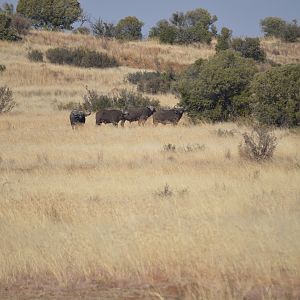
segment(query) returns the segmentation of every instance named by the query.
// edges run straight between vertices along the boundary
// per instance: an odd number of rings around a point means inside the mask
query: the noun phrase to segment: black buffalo
[[[74,129],[75,129],[77,125],[81,125],[85,124],[86,117],[90,115],[91,114],[90,110],[89,112],[85,112],[81,110],[72,110],[70,114],[70,122],[73,130]]]
[[[154,113],[153,116],[153,123],[156,127],[159,123],[165,124],[163,125],[170,123],[174,125],[177,125],[182,116],[185,111],[185,109],[183,108],[174,108],[172,109],[166,109],[160,110]]]
[[[124,124],[126,121],[133,122],[138,121],[139,126],[140,125],[144,125],[148,118],[156,111],[155,107],[151,106],[146,106],[148,107],[140,108],[128,108],[126,111],[126,115],[124,116],[124,120],[122,120],[121,125],[124,126]]]
[[[102,123],[106,124],[111,123],[115,126],[118,126],[118,124],[120,121],[124,121],[124,119],[127,113],[126,111],[122,111],[117,109],[105,109],[101,110],[96,113],[96,125],[101,125]],[[125,124],[121,124],[122,126]]]

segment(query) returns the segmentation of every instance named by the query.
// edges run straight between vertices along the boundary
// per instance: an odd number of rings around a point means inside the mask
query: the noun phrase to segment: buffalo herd
[[[156,127],[159,123],[164,124],[170,124],[177,125],[182,116],[186,109],[179,107],[175,107],[171,109],[162,109],[156,110],[156,108],[152,106],[148,106],[143,108],[130,108],[122,110],[116,109],[105,109],[99,110],[96,114],[96,125],[107,124],[112,124],[117,127],[119,122],[123,128],[126,121],[130,122],[138,122],[139,125],[144,125],[148,118],[152,115],[153,123]],[[90,111],[86,112],[82,110],[73,110],[70,114],[70,122],[73,129],[78,125],[84,125],[86,117],[92,113]]]

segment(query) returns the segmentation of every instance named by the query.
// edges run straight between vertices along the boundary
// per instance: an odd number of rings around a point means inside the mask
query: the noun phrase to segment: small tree
[[[300,65],[286,65],[273,68],[265,72],[256,75],[251,85],[252,101],[252,107],[254,116],[263,124],[279,126],[289,126],[287,127],[298,126],[300,123]]]
[[[129,16],[120,20],[118,23],[115,28],[115,37],[122,40],[138,40],[142,38],[142,31],[141,31],[144,24],[144,23],[137,18],[133,16]]]
[[[240,38],[237,38],[233,39],[231,43],[231,47],[232,49],[241,53],[243,57],[247,58],[251,58],[257,61],[261,62],[265,61],[266,57],[266,55],[263,49],[261,48],[259,38],[250,38],[248,37],[244,39]]]
[[[286,22],[280,18],[276,17],[268,17],[260,21],[261,28],[263,32],[266,37],[276,37],[280,38],[282,34],[282,32],[286,24]]]
[[[222,51],[226,50],[230,48],[231,39],[232,35],[232,31],[229,29],[225,27],[223,27],[221,31],[220,35],[217,36],[217,39],[216,52]]]
[[[3,113],[9,112],[10,111],[15,107],[16,103],[14,102],[12,92],[8,87],[4,86],[2,87],[0,87],[0,114]]]

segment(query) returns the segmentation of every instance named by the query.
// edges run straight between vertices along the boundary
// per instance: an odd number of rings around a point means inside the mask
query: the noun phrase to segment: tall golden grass
[[[60,112],[55,109],[56,102],[81,101],[85,85],[106,93],[120,87],[134,88],[123,80],[125,75],[136,70],[127,66],[108,70],[84,70],[72,67],[28,62],[26,56],[28,47],[43,49],[54,46],[88,44],[95,48],[100,41],[82,36],[64,36],[60,33],[35,32],[17,47],[10,43],[0,42],[0,62],[6,63],[7,69],[0,77],[1,83],[10,86],[19,105],[14,112],[0,117],[0,298],[20,297],[30,288],[41,293],[40,287],[50,291],[48,297],[55,297],[52,287],[58,285],[60,289],[84,287],[89,292],[108,290],[103,298],[113,297],[110,291],[117,287],[124,291],[134,289],[149,291],[148,298],[217,299],[250,299],[255,296],[267,299],[296,299],[300,284],[300,152],[299,132],[290,130],[277,130],[278,145],[273,160],[263,163],[248,161],[239,156],[238,146],[242,139],[241,132],[250,129],[236,124],[191,125],[183,119],[178,127],[166,126],[153,127],[150,120],[142,127],[126,124],[124,129],[107,126],[96,127],[93,114],[83,128],[72,131],[68,119],[68,112]],[[133,56],[142,49],[164,46],[141,42],[122,44]],[[170,51],[181,52],[192,60],[190,50],[200,53],[202,49],[170,46]],[[157,97],[165,104],[175,104],[177,99],[170,95]],[[176,145],[175,151],[168,151],[168,144]],[[161,54],[172,60],[173,54]],[[221,135],[219,129],[230,134]]]

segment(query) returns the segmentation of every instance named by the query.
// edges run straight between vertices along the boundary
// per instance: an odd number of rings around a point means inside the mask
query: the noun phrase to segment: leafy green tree
[[[286,22],[280,18],[276,17],[268,17],[260,21],[261,28],[263,32],[266,37],[272,37],[272,36],[280,38],[283,30],[286,24]]]
[[[80,18],[82,11],[80,7],[80,3],[76,0],[19,0],[17,7],[17,12],[33,20],[33,25],[36,27],[40,27],[52,29],[72,29],[72,24]]]
[[[117,39],[126,40],[138,40],[142,38],[142,28],[144,24],[144,23],[137,18],[133,16],[128,16],[118,22],[115,28],[115,36]]]
[[[261,48],[259,38],[250,38],[248,37],[244,39],[240,38],[237,38],[233,39],[231,43],[231,47],[232,49],[241,53],[243,57],[248,58],[252,58],[257,61],[261,62],[265,61],[266,57],[266,55],[263,49]]]
[[[218,52],[226,50],[230,48],[231,39],[232,35],[232,31],[229,29],[225,27],[224,26],[221,30],[220,36],[219,34],[217,37],[216,53],[217,52]]]
[[[279,126],[286,126],[291,127],[300,125],[300,64],[296,65],[288,65],[276,67],[262,73],[258,73],[255,77],[251,85],[252,101],[253,112],[256,118],[263,124]]]
[[[287,22],[277,17],[268,17],[262,20],[261,20],[260,24],[263,32],[266,37],[271,37],[271,36],[279,38],[284,41],[287,42],[296,42],[297,40],[300,36],[300,26],[298,26],[297,21],[298,20],[294,20],[290,23]]]
[[[149,36],[151,38],[158,38],[161,42],[168,43],[189,44],[197,42],[211,43],[212,37],[216,35],[216,28],[214,24],[217,20],[217,16],[213,16],[206,10],[201,8],[197,8],[197,9],[189,11],[185,13],[179,12],[173,13],[169,20],[162,20],[158,22],[156,26],[151,28]]]
[[[249,93],[249,87],[252,79],[257,70],[254,60],[245,58],[235,51],[227,50],[219,53],[212,58],[206,61],[200,60],[190,67],[181,77],[177,86],[177,90],[181,98],[180,104],[188,109],[188,113],[192,117],[200,118],[213,121],[224,121],[233,120],[238,117],[243,117],[250,114]]]

